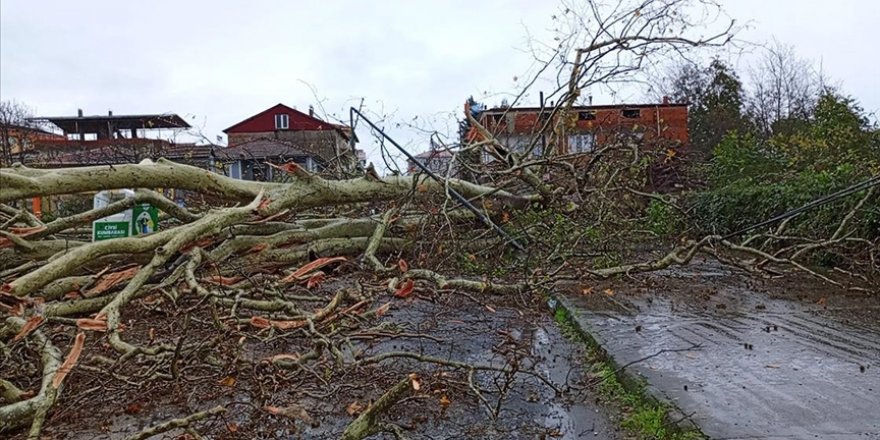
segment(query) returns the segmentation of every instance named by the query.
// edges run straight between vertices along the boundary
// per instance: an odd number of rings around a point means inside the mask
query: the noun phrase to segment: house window
[[[596,111],[592,110],[590,111],[582,111],[578,112],[578,120],[595,120],[596,118]]]
[[[275,114],[275,126],[276,130],[285,130],[289,128],[289,116],[286,114]]]
[[[625,109],[623,110],[622,111],[622,117],[628,119],[636,119],[640,118],[640,109]]]
[[[532,141],[532,137],[527,135],[506,135],[499,138],[503,146],[512,152],[522,154],[531,146]],[[532,150],[533,155],[540,155],[540,146]]]
[[[241,179],[241,163],[240,161],[236,161],[231,164],[229,171],[229,177],[236,179]]]
[[[571,153],[581,153],[592,152],[595,147],[595,136],[591,133],[585,133],[581,134],[576,134],[568,137],[569,151]]]

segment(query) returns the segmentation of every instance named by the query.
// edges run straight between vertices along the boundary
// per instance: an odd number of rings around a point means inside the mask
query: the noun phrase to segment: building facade
[[[674,104],[665,99],[661,104],[634,104],[575,106],[568,110],[533,107],[504,107],[488,109],[474,109],[471,103],[465,104],[465,111],[471,113],[489,133],[505,147],[512,151],[540,156],[549,144],[557,155],[589,153],[614,140],[635,140],[647,146],[658,145],[682,147],[688,145],[688,113],[687,104]],[[468,142],[480,141],[484,137],[473,126],[468,133]],[[484,160],[490,160],[489,156],[484,156]]]
[[[352,132],[349,127],[328,122],[317,118],[312,110],[307,114],[283,104],[278,104],[238,123],[224,130],[228,138],[228,147],[222,151],[222,155],[228,163],[229,176],[246,179],[267,179],[272,167],[266,167],[265,162],[277,164],[292,161],[310,171],[320,171],[326,169],[353,169],[358,161],[358,155],[352,149]]]
[[[426,168],[430,171],[442,177],[448,176],[457,176],[458,166],[453,162],[454,157],[453,153],[447,149],[433,148],[430,150],[413,156],[416,161],[408,160],[407,174],[414,174],[422,172],[422,168],[417,165],[416,162]]]

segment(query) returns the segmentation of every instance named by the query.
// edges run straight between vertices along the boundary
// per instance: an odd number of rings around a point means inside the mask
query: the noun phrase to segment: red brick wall
[[[575,118],[578,112],[583,111],[595,112],[595,120],[577,120],[573,127],[569,126],[566,130],[567,135],[579,133],[595,133],[596,142],[600,144],[615,135],[636,132],[644,133],[643,138],[647,141],[659,139],[674,141],[686,146],[689,140],[687,124],[688,114],[686,105],[644,105],[631,107],[621,106],[600,107],[573,109],[570,117]],[[511,132],[523,135],[537,132],[547,121],[539,121],[538,111],[511,111],[502,116],[484,115],[481,121],[489,131],[496,135]],[[638,118],[623,118],[624,109],[639,110]],[[508,128],[511,122],[514,126],[512,131]]]

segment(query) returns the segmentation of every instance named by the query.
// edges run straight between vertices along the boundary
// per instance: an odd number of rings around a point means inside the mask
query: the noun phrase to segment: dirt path
[[[880,297],[849,293],[823,286],[812,280],[787,281],[753,280],[710,263],[700,263],[693,266],[649,274],[628,282],[617,281],[595,286],[591,295],[574,288],[563,296],[580,326],[590,332],[620,365],[657,354],[629,369],[647,379],[652,389],[691,417],[708,437],[719,439],[880,439]],[[602,293],[609,286],[614,295]],[[663,350],[683,350],[659,353]]]

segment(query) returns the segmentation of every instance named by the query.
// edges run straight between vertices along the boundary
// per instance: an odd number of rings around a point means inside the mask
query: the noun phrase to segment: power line
[[[726,235],[722,239],[727,239],[782,220],[793,217],[813,208],[838,200],[858,192],[880,184],[880,175],[869,178],[868,180],[850,186],[834,193],[823,196],[808,203],[800,207],[747,227]]]
[[[520,251],[525,251],[524,247],[515,239],[511,237],[501,228],[492,221],[453,188],[448,187],[449,194],[457,201],[475,214],[480,221],[485,225],[489,227],[509,244]],[[438,183],[445,184],[445,180],[439,177],[423,164],[414,157],[405,149],[386,133],[372,122],[358,110],[352,107],[350,113],[352,120],[352,126],[355,123],[353,115],[356,114],[373,129],[380,134],[405,155],[410,161]]]

